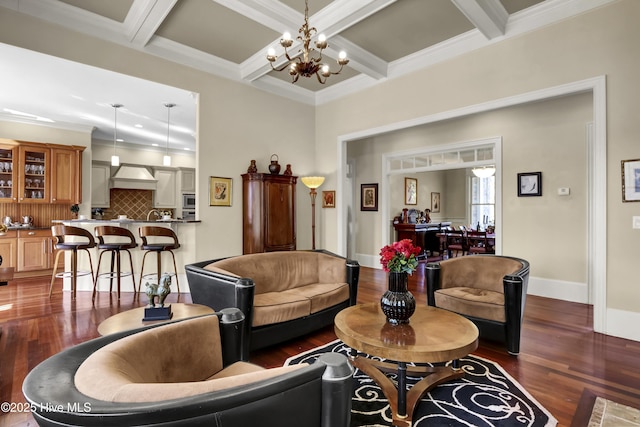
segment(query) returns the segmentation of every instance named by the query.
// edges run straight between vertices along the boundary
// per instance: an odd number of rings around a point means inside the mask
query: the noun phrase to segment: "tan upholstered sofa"
[[[220,313],[108,335],[68,348],[44,361],[30,372],[23,383],[23,391],[39,426],[178,426],[211,425],[222,427],[235,427],[258,424],[265,427],[330,426],[347,427],[350,419],[352,368],[344,355],[332,353],[320,356],[315,363],[267,369],[242,361],[240,357],[244,317],[238,309],[226,309]]]
[[[529,263],[525,260],[513,257],[494,255],[472,255],[426,264],[427,297],[428,305],[446,309],[462,315],[473,321],[479,329],[481,337],[505,341],[509,353],[515,355],[520,352],[520,337],[528,284],[529,270]]]
[[[215,310],[225,307],[238,307],[247,318],[246,326],[250,342],[250,349],[257,349],[285,341],[331,324],[337,312],[356,303],[359,272],[358,263],[324,251],[280,251],[239,256],[190,264],[185,267],[193,302],[211,307]]]

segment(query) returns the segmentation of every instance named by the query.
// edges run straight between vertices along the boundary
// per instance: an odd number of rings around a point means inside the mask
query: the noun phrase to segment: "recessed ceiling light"
[[[160,145],[156,143],[152,143],[152,146],[157,147]]]
[[[189,148],[185,147],[184,149],[185,151],[189,151]]]
[[[135,124],[134,127],[139,128],[143,128],[143,125],[141,124]]]
[[[124,142],[124,139],[120,138],[117,138],[116,141],[119,142]]]

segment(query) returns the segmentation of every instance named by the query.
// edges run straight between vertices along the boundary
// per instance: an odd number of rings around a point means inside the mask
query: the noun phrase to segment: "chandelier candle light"
[[[165,107],[167,107],[167,134],[166,145],[165,154],[163,157],[163,165],[166,166],[171,166],[171,158],[168,153],[169,136],[170,130],[170,114],[171,108],[175,107],[177,105],[173,103],[164,103]]]
[[[393,325],[408,323],[415,310],[415,299],[408,289],[408,275],[412,274],[416,269],[418,265],[418,261],[416,257],[420,254],[421,248],[413,245],[411,239],[404,239],[384,247],[380,251],[380,261],[384,271],[389,272],[388,281],[388,290],[381,296],[381,308],[387,319],[387,321]]]
[[[114,150],[113,154],[111,157],[111,165],[114,166],[118,166],[120,165],[120,161],[119,156],[116,155],[117,130],[117,110],[123,106],[122,104],[116,104],[118,103],[114,104],[110,104],[114,109],[114,147],[113,145]]]
[[[310,188],[310,192],[312,211],[312,250],[316,250],[315,243],[315,202],[317,194],[316,189],[324,183],[325,178],[320,176],[309,176],[303,177],[301,179],[304,185]]]
[[[319,57],[313,57],[314,49],[310,47],[311,39],[317,32],[316,27],[309,27],[308,16],[308,1],[305,0],[305,5],[304,24],[299,28],[297,39],[301,41],[303,45],[303,50],[299,51],[298,55],[292,58],[287,50],[293,45],[293,40],[290,33],[285,32],[279,43],[285,50],[284,54],[288,61],[281,68],[275,68],[273,64],[278,58],[275,53],[275,49],[271,48],[268,49],[267,57],[272,69],[279,72],[289,67],[289,73],[292,77],[292,83],[296,83],[300,76],[309,77],[315,75],[320,83],[324,85],[329,75],[338,75],[349,61],[345,52],[341,50],[337,62],[341,68],[336,72],[331,72],[328,65],[321,63],[323,50],[328,47],[325,34],[319,34],[314,44],[318,50]]]

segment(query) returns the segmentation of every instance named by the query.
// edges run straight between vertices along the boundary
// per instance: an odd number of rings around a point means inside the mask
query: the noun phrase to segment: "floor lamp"
[[[312,211],[312,250],[316,250],[315,243],[315,202],[317,194],[316,189],[324,182],[325,178],[320,176],[310,176],[306,177],[302,177],[301,179],[304,185],[310,188],[310,192]]]

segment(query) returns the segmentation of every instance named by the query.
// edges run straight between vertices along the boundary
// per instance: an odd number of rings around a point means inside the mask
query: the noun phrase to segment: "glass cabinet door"
[[[48,180],[49,172],[48,168],[49,162],[48,149],[44,149],[20,146],[20,150],[23,168],[20,172],[23,176],[21,181],[22,187],[22,193],[20,196],[20,202],[39,203],[46,203],[49,197],[48,190]]]
[[[17,187],[17,183],[15,183],[15,176],[14,167],[17,163],[15,152],[15,147],[0,146],[0,201],[4,202],[8,202],[17,200],[14,186]]]

